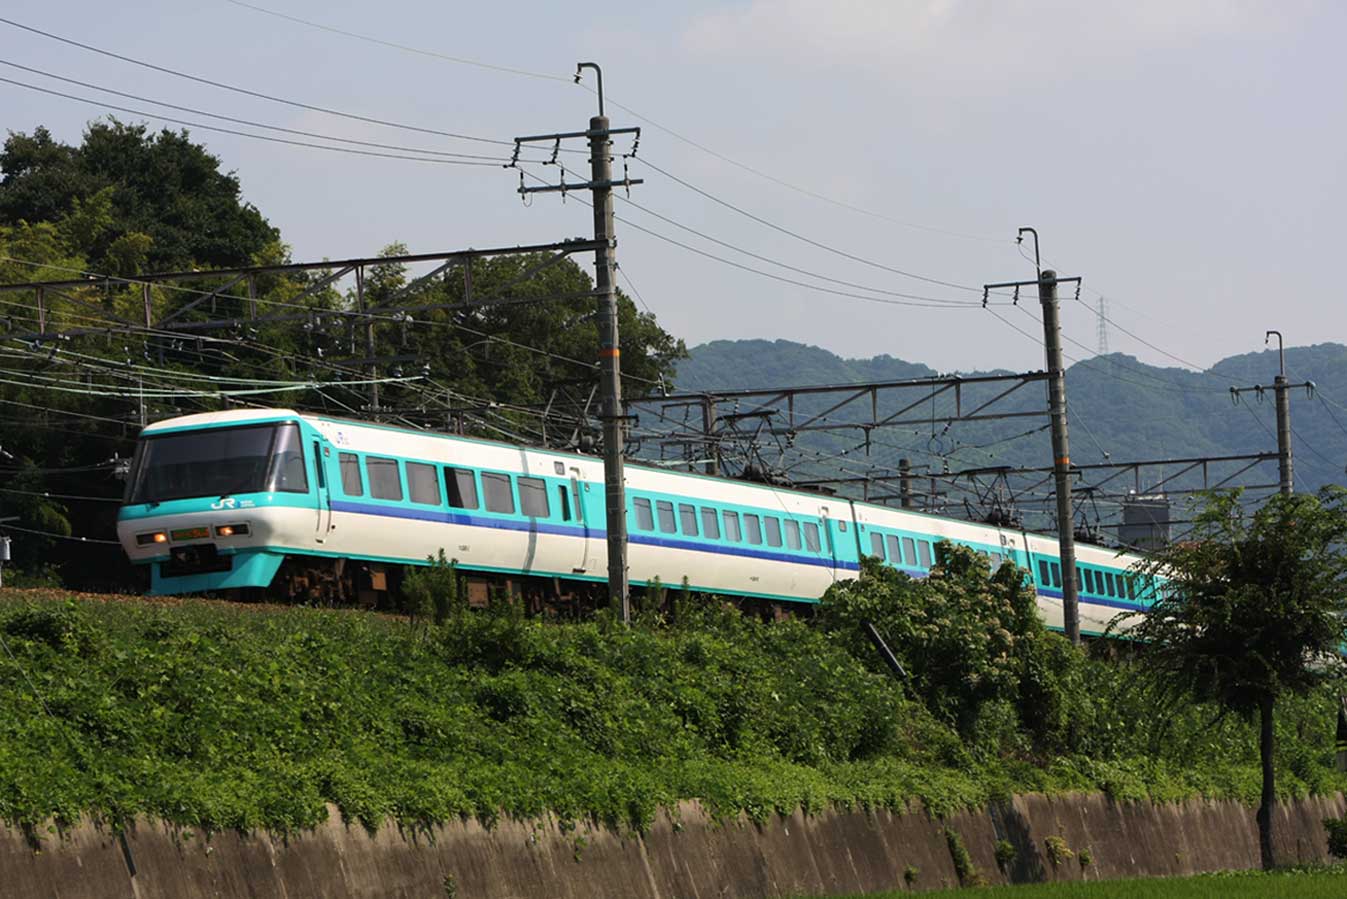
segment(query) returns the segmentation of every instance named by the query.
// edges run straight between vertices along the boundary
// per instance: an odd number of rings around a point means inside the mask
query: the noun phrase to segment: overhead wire
[[[241,137],[286,145],[360,156],[438,164],[498,168],[507,160],[490,161],[480,161],[411,155],[327,145],[253,133],[171,117],[158,113],[148,112],[50,89],[9,78],[0,77],[0,82],[59,97],[92,105],[198,129],[228,134]]]
[[[379,149],[397,151],[401,153],[487,161],[502,164],[507,161],[504,157],[462,153],[430,148],[381,143],[280,126],[203,110],[195,107],[185,106],[122,91],[13,62],[8,60],[0,59],[0,64],[59,81],[133,100],[180,111],[247,126],[329,141]],[[77,98],[99,106],[101,101]],[[528,160],[541,163],[547,160]]]
[[[883,288],[869,286],[824,275],[765,256],[707,234],[702,231],[682,223],[627,198],[618,197],[625,203],[657,219],[710,242],[766,263],[819,280],[857,289],[904,299],[924,301],[930,304],[957,306],[967,306],[980,305],[980,301],[965,301],[932,297],[901,292]]]
[[[981,288],[927,276],[895,267],[866,258],[822,242],[780,225],[730,202],[683,179],[650,161],[647,156],[638,156],[633,159],[708,200],[773,230],[814,247],[857,263],[919,281],[979,294],[983,292]]]
[[[968,233],[906,221],[838,199],[792,183],[736,160],[697,141],[617,101],[610,95],[605,95],[606,102],[683,143],[746,172],[805,196],[857,213],[903,227],[956,238],[1000,245],[1008,241],[1003,238]],[[225,0],[235,5],[316,29],[338,34],[358,40],[428,57],[438,58],[448,62],[480,66],[517,74],[568,81],[573,78],[485,64],[406,45],[288,15],[269,8],[239,0]],[[585,91],[595,92],[590,86],[575,79]]]
[[[334,109],[261,92],[192,74],[101,48],[24,24],[8,18],[0,17],[0,22],[37,35],[110,58],[158,72],[224,90],[284,105],[371,124],[461,140],[505,146],[513,148],[515,143],[511,140],[495,139],[396,122]]]

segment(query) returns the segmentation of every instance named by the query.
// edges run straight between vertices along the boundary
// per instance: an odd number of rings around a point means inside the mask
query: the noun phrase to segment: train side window
[[[321,443],[316,440],[313,441],[315,468],[318,489],[326,489],[326,480]]]
[[[652,508],[650,499],[640,498],[636,498],[633,502],[636,515],[636,520],[638,529],[646,531],[650,531],[654,530],[654,525]]]
[[[1051,565],[1052,574],[1051,581],[1051,586],[1058,588],[1062,586],[1060,562],[1052,562]]]
[[[1075,568],[1075,582],[1077,591],[1081,591],[1083,582],[1082,573],[1082,569],[1078,564]]]
[[[546,518],[550,516],[550,512],[545,481],[538,478],[520,477],[518,481],[521,511],[523,515],[533,518]]]
[[[305,493],[309,491],[301,439],[296,425],[288,424],[279,428],[275,436],[272,452],[271,471],[272,491],[291,492]]]
[[[901,565],[903,561],[900,540],[896,535],[886,535],[885,539],[889,561],[895,565]]]
[[[883,534],[876,532],[872,532],[870,541],[871,545],[871,550],[870,555],[880,560],[885,560]]]
[[[724,537],[727,542],[736,543],[741,542],[741,532],[740,521],[738,513],[730,511],[725,511],[722,516],[724,527]]]
[[[766,541],[769,546],[776,547],[782,546],[782,537],[780,521],[776,517],[765,516],[763,520],[766,536]]]
[[[348,496],[363,496],[364,492],[358,457],[352,453],[339,453],[339,466],[343,493]]]
[[[508,514],[514,514],[515,508],[512,486],[509,475],[489,473],[483,473],[481,477],[486,511]]]
[[[810,552],[819,553],[821,549],[818,526],[811,522],[804,523],[804,539],[805,545]]]
[[[471,509],[477,509],[479,505],[475,477],[473,471],[465,469],[446,467],[444,471],[445,488],[449,506],[456,508]]]
[[[1039,581],[1042,586],[1051,586],[1051,574],[1048,562],[1041,559],[1038,561]]]
[[[683,534],[689,536],[699,536],[696,510],[694,506],[683,504],[679,504],[679,511],[680,525]]]
[[[904,553],[903,553],[906,564],[912,566],[917,565],[917,553],[915,543],[912,537],[903,537],[902,541]]]
[[[720,538],[720,532],[717,511],[712,508],[703,507],[700,511],[703,536],[712,540],[716,540]]]
[[[371,497],[381,499],[400,501],[404,498],[397,460],[377,457],[366,457],[366,471]]]
[[[1120,594],[1114,574],[1110,572],[1105,574],[1105,577],[1109,595],[1116,597]]]
[[[1134,577],[1130,576],[1125,576],[1126,591],[1128,600],[1136,600],[1136,586]]]
[[[672,502],[662,501],[656,501],[656,507],[659,524],[659,531],[666,533],[676,533],[677,529],[673,506]]]
[[[786,543],[789,549],[798,550],[802,548],[800,528],[798,523],[793,520],[786,520],[784,523]]]
[[[564,485],[558,485],[558,492],[559,504],[561,511],[561,516],[563,521],[570,521],[572,517],[572,513],[569,496],[568,488]]]
[[[748,543],[755,545],[761,545],[762,541],[760,518],[757,515],[744,513],[743,519],[745,536]]]
[[[421,504],[434,505],[440,505],[441,500],[438,480],[434,466],[422,463],[408,462],[406,466],[406,473],[409,493],[411,501]]]
[[[927,541],[917,541],[919,556],[920,567],[927,569],[931,567],[932,554],[931,549],[931,544]]]

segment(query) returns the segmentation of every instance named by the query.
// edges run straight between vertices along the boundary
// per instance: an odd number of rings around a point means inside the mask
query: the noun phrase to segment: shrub
[[[945,828],[945,836],[955,871],[961,886],[986,886],[986,879],[976,868],[970,854],[959,833],[951,828]]]
[[[996,841],[994,853],[999,868],[1004,871],[1013,864],[1017,856],[1017,850],[1012,842],[1005,840]]]
[[[1049,861],[1056,867],[1074,858],[1075,854],[1069,847],[1063,836],[1052,835],[1045,838],[1045,844]]]
[[[1347,818],[1325,818],[1323,824],[1327,834],[1328,849],[1331,855],[1340,859],[1347,859]]]
[[[444,624],[451,616],[466,612],[466,601],[461,599],[455,560],[448,560],[442,547],[436,557],[427,557],[428,565],[410,568],[402,579],[402,592],[406,610],[413,619],[433,619],[436,625]]]

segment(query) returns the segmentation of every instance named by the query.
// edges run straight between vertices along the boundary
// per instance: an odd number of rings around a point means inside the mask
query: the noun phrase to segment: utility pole
[[[1281,332],[1277,330],[1267,330],[1265,334],[1265,347],[1274,333],[1277,337],[1279,344],[1279,371],[1274,380],[1276,419],[1276,433],[1278,444],[1279,492],[1283,495],[1290,495],[1293,491],[1293,463],[1292,456],[1290,410],[1288,390],[1288,382],[1285,371],[1284,344]]]
[[[624,623],[630,624],[630,593],[627,558],[628,547],[624,471],[624,417],[621,394],[620,338],[614,272],[616,263],[612,190],[612,135],[632,133],[639,140],[640,128],[612,129],[604,111],[601,69],[595,62],[577,64],[576,83],[585,67],[593,69],[597,78],[598,115],[590,118],[587,131],[515,138],[514,164],[524,143],[547,142],[558,148],[563,139],[587,138],[590,151],[591,180],[587,183],[525,187],[521,171],[520,194],[589,189],[592,197],[596,273],[595,294],[599,301],[599,372],[603,437],[609,592],[611,605],[620,608]],[[642,183],[641,179],[625,178],[616,184],[626,187]]]
[[[900,458],[898,463],[900,475],[900,507],[909,510],[913,505],[912,496],[911,463],[908,458]]]
[[[1290,410],[1290,389],[1304,387],[1309,393],[1314,390],[1315,382],[1309,381],[1294,385],[1290,384],[1286,375],[1283,337],[1279,330],[1267,330],[1265,334],[1265,346],[1269,345],[1271,336],[1276,335],[1278,339],[1279,372],[1274,379],[1274,388],[1278,453],[1279,493],[1287,497],[1294,492],[1292,437]],[[1261,402],[1266,389],[1262,384],[1249,387],[1230,387],[1232,400],[1238,403],[1243,392],[1253,392]]]
[[[1007,282],[984,285],[983,305],[987,304],[991,290],[1013,288],[1016,304],[1021,287],[1033,286],[1037,288],[1042,311],[1049,392],[1049,409],[1059,544],[1059,558],[1062,574],[1063,606],[1063,628],[1072,645],[1080,645],[1079,590],[1076,575],[1074,520],[1072,508],[1071,471],[1066,406],[1066,397],[1057,288],[1060,283],[1074,282],[1079,292],[1080,277],[1058,278],[1056,271],[1041,269],[1037,232],[1034,228],[1019,228],[1018,243],[1026,232],[1033,236],[1037,277],[1034,281]]]

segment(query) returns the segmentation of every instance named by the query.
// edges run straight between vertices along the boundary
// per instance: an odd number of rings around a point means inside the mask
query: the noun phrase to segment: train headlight
[[[137,545],[144,546],[155,544],[162,544],[168,542],[168,535],[164,532],[152,532],[150,533],[143,533],[136,536]]]
[[[236,524],[217,526],[215,530],[216,537],[223,538],[238,536],[247,536],[250,532],[250,526],[246,523],[236,523]]]

